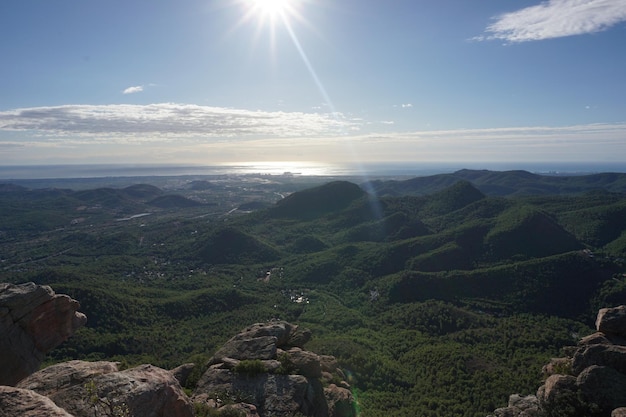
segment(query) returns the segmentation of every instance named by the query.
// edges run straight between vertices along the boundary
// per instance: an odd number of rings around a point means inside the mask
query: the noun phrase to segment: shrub
[[[281,364],[279,368],[275,370],[275,374],[288,375],[296,372],[296,367],[291,358],[291,356],[286,352],[279,355],[278,359]]]
[[[234,372],[240,374],[244,374],[250,376],[252,376],[267,372],[267,370],[265,366],[261,360],[256,359],[254,360],[243,360],[238,363],[234,368]]]

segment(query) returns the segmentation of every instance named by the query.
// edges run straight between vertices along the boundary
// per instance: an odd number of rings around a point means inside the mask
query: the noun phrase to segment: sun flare
[[[274,19],[278,17],[284,18],[287,14],[289,14],[292,8],[291,0],[248,0],[251,11],[262,18],[267,18]]]

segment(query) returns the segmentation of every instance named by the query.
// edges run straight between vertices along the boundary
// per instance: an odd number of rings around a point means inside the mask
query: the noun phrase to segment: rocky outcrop
[[[6,386],[0,386],[0,417],[73,417],[64,410],[58,407],[53,401],[46,397],[29,390]]]
[[[320,356],[302,347],[311,337],[310,331],[283,321],[270,321],[272,322],[254,324],[229,340],[223,347],[218,350],[209,362],[207,371],[203,374],[193,394],[193,401],[207,407],[220,408],[230,404],[238,404],[246,410],[247,415],[268,416],[302,414],[306,416],[323,417],[355,417],[354,400],[345,379],[334,358],[330,356]]]
[[[495,410],[493,416],[498,417],[537,417],[542,416],[539,406],[538,400],[535,395],[521,396],[517,394],[514,394],[509,397],[508,407],[500,408]]]
[[[116,362],[95,362],[71,361],[51,366],[33,374],[19,383],[18,388],[47,397],[59,407],[75,417],[90,417],[94,415],[131,415],[135,417],[163,416],[180,417],[193,417],[193,409],[191,401],[184,393],[173,373],[150,365],[144,365],[119,372]]]
[[[79,303],[68,296],[55,294],[50,287],[29,283],[18,285],[4,283],[0,285],[0,360],[0,385],[7,385],[12,386],[38,369],[46,353],[70,337],[75,331],[86,323],[86,316],[79,312]]]
[[[205,408],[217,408],[221,414],[231,410],[250,417],[263,417],[299,414],[316,417],[356,417],[354,399],[335,358],[331,356],[321,356],[304,348],[304,344],[311,338],[311,331],[283,321],[274,321],[252,325],[235,336],[216,352],[196,387],[192,401],[181,388],[181,383],[186,383],[195,368],[195,364],[185,364],[169,372],[151,365],[144,365],[121,371],[116,362],[96,362],[72,361],[56,364],[36,372],[44,354],[71,336],[87,319],[78,311],[79,303],[66,295],[57,295],[48,287],[30,283],[21,285],[0,284],[0,374],[0,385],[16,385],[0,387],[0,416],[90,417],[97,415],[147,417],[151,416],[194,417],[194,407],[202,415],[211,413]]]
[[[509,406],[494,411],[494,417],[525,417],[529,416],[546,417],[576,417],[580,416],[593,417],[607,417],[626,416],[626,305],[613,308],[604,308],[599,311],[596,322],[597,332],[580,340],[577,346],[566,349],[567,357],[555,358],[542,369],[547,377],[535,396],[524,397],[532,400],[535,405],[528,407],[520,407],[509,400]]]

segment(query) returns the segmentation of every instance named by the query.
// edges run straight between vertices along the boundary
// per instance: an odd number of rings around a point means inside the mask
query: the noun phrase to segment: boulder
[[[341,369],[339,367],[337,359],[333,356],[329,355],[319,355],[320,364],[323,372],[334,373]]]
[[[286,345],[293,330],[297,327],[285,321],[275,320],[265,323],[257,323],[247,328],[234,337],[242,339],[254,338],[266,336],[271,336],[276,337],[276,343],[280,346]]]
[[[207,407],[222,408],[227,403],[253,405],[259,417],[301,414],[305,416],[322,417],[332,416],[343,417],[353,417],[354,400],[349,390],[335,385],[331,391],[324,389],[320,380],[323,366],[330,380],[342,374],[334,357],[328,356],[322,357],[299,346],[310,338],[310,331],[280,320],[250,326],[229,340],[211,359],[207,370],[200,379],[193,394],[193,401]],[[249,372],[243,372],[240,365],[244,361],[256,361],[260,363],[250,363]]]
[[[193,417],[192,404],[171,372],[149,365],[145,365],[117,372],[117,364],[109,362],[94,362],[72,361],[49,367],[33,374],[18,384],[24,388],[28,388],[51,399],[55,404],[77,417],[92,417],[96,412],[126,414],[136,417],[161,416],[182,417]]]
[[[601,332],[597,332],[582,338],[578,343],[578,346],[585,346],[597,344],[605,344],[626,345],[626,339],[625,337],[612,334],[606,334]]]
[[[289,339],[287,340],[286,345],[294,347],[298,347],[302,348],[312,337],[312,332],[308,329],[301,329],[297,326],[292,330],[289,335]]]
[[[607,334],[612,334],[620,336],[626,336],[626,306],[622,305],[614,308],[603,308],[599,310],[596,321],[596,329],[600,332]]]
[[[551,358],[550,362],[542,367],[542,371],[543,375],[548,376],[556,374],[563,374],[566,370],[571,369],[571,364],[572,360],[569,358]]]
[[[569,375],[562,375],[556,374],[547,378],[542,386],[538,389],[537,396],[540,406],[544,410],[552,410],[562,408],[566,406],[572,406],[574,410],[578,408],[578,388],[576,384],[576,377]]]
[[[230,358],[240,360],[252,360],[256,359],[263,360],[276,359],[277,353],[277,348],[284,347],[301,347],[311,339],[311,331],[307,329],[302,329],[297,326],[287,322],[278,320],[273,320],[266,323],[257,323],[245,329],[225,343],[214,355],[209,364],[219,363],[225,358]]]
[[[196,367],[196,364],[192,363],[186,363],[175,368],[170,371],[175,378],[177,379],[181,386],[186,386],[189,377],[192,373]]]
[[[534,395],[522,396],[518,394],[514,394],[509,397],[508,407],[505,407],[496,409],[491,417],[537,417],[541,416],[541,411],[540,411],[538,398]]]
[[[530,410],[533,409],[537,409],[539,406],[539,402],[537,396],[533,395],[522,396],[518,394],[514,394],[509,397],[509,401],[508,406],[511,407],[515,407],[522,411]]]
[[[0,332],[3,336],[0,340],[0,385],[14,385],[38,369],[45,354],[58,345],[69,338],[75,331],[86,323],[86,316],[78,311],[80,303],[65,295],[57,295],[50,287],[38,285],[31,282],[19,285],[0,283]]]
[[[0,417],[73,417],[73,416],[57,406],[53,401],[46,397],[30,390],[6,386],[0,386]]]
[[[324,394],[328,404],[328,413],[329,417],[356,417],[357,415],[354,398],[351,392],[347,389],[338,386],[333,383],[324,389]]]
[[[18,387],[35,391],[42,395],[48,396],[52,395],[60,390],[71,387],[77,384],[81,384],[99,375],[118,372],[118,363],[105,361],[91,362],[75,360],[67,362],[56,364],[43,369],[31,375],[18,383]]]
[[[583,370],[592,365],[607,366],[611,367],[620,372],[626,374],[626,346],[607,344],[593,345],[583,347],[577,350],[572,361],[572,370],[575,376],[580,374]]]
[[[620,407],[626,407],[626,375],[623,374],[609,367],[599,366],[594,365],[587,368],[580,373],[577,378],[577,384],[586,403],[593,404],[604,414],[607,415],[614,409]]]
[[[319,356],[313,352],[307,351],[294,347],[285,352],[289,356],[290,360],[294,367],[296,373],[303,375],[309,378],[320,378],[322,375],[322,370]]]
[[[260,416],[285,415],[291,415],[300,412],[308,416],[327,416],[327,406],[320,404],[319,397],[324,398],[320,382],[311,381],[301,375],[277,375],[273,374],[239,375],[225,369],[210,368],[202,377],[193,395],[194,402],[209,404],[211,399],[218,403],[229,402],[254,404]],[[320,405],[323,410],[316,410]]]
[[[226,358],[230,358],[240,360],[267,360],[276,358],[277,346],[277,338],[274,336],[258,336],[254,337],[236,337],[231,339],[221,348],[216,352],[210,362],[211,364],[219,362]]]

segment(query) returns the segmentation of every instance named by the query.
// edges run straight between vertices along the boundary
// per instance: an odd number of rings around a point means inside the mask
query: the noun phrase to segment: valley
[[[365,182],[355,177],[323,177],[288,175],[197,176],[47,180],[26,180],[0,184],[0,269],[3,282],[45,284],[78,300],[89,321],[84,328],[48,356],[48,363],[74,359],[118,361],[128,366],[146,362],[169,369],[186,362],[204,363],[229,337],[250,324],[277,318],[310,328],[314,335],[308,346],[316,352],[336,356],[358,400],[362,416],[483,416],[505,404],[510,393],[531,394],[541,382],[541,366],[591,331],[598,308],[623,304],[626,288],[626,174],[556,177],[519,172],[466,171],[411,179],[381,178]]]

